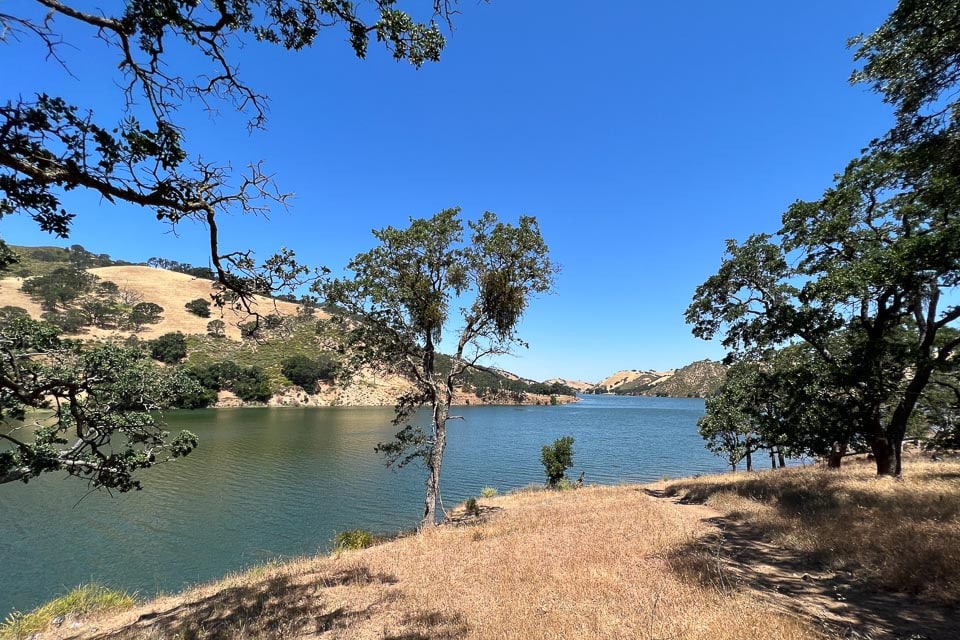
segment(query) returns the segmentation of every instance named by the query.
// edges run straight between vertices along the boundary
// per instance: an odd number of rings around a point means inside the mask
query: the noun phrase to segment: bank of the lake
[[[414,527],[420,516],[424,477],[420,469],[388,470],[372,448],[394,434],[390,408],[261,408],[177,412],[168,416],[172,429],[189,429],[199,434],[201,446],[189,458],[145,472],[143,491],[113,497],[101,492],[87,495],[86,487],[72,479],[45,477],[26,485],[0,485],[0,552],[5,576],[0,582],[0,616],[13,609],[28,610],[76,585],[96,581],[145,595],[173,591],[275,558],[308,555],[327,549],[336,532],[357,526],[386,534]],[[704,409],[702,400],[603,396],[587,396],[579,403],[562,406],[459,407],[455,412],[464,419],[452,421],[443,477],[443,497],[448,507],[490,485],[502,492],[544,480],[539,451],[542,445],[568,433],[576,438],[574,475],[584,472],[588,483],[618,484],[721,471],[724,464],[705,450],[695,426]]]

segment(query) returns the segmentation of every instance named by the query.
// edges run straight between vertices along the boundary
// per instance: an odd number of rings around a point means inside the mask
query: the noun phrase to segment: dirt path
[[[695,517],[715,527],[715,533],[698,541],[696,550],[704,562],[712,562],[709,572],[717,586],[729,588],[747,588],[761,593],[777,606],[819,623],[825,630],[850,638],[877,640],[954,640],[960,637],[960,616],[958,612],[933,603],[920,601],[906,594],[878,592],[867,588],[850,572],[837,572],[820,565],[801,553],[772,544],[747,523],[740,522],[702,503],[672,496],[653,486],[643,490],[653,499],[674,503]]]

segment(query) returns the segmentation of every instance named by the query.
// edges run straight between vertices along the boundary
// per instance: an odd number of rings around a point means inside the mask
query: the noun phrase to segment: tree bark
[[[780,469],[785,467],[785,456],[783,452],[778,447],[778,459]]]
[[[433,421],[434,439],[426,460],[428,473],[424,510],[420,525],[421,529],[436,525],[436,516],[437,504],[440,498],[440,478],[446,441],[445,424],[449,415],[450,397],[445,393],[445,397],[435,400],[433,408]]]
[[[753,470],[752,461],[752,454],[749,447],[749,441],[748,443],[746,453],[746,470],[749,472]]]
[[[874,436],[871,442],[871,447],[875,460],[877,472],[877,476],[888,475],[895,475],[897,471],[896,468],[896,455],[894,443],[884,435]]]
[[[833,469],[841,469],[842,460],[847,451],[848,443],[844,441],[845,442],[834,442],[828,458],[828,468]]]

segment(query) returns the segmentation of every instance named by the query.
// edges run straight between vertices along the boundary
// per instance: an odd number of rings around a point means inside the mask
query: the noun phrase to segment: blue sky
[[[296,193],[291,208],[262,217],[230,217],[221,221],[224,247],[253,249],[264,258],[281,246],[292,248],[305,263],[339,269],[355,254],[374,246],[370,230],[460,205],[470,219],[489,209],[508,221],[522,214],[537,216],[554,260],[562,266],[555,292],[533,302],[520,330],[531,346],[495,363],[530,378],[564,377],[595,381],[620,369],[669,369],[703,358],[722,358],[720,345],[694,339],[682,317],[696,287],[719,267],[724,240],[777,229],[781,213],[796,199],[815,199],[853,156],[891,124],[891,110],[865,88],[847,83],[854,64],[846,38],[875,29],[896,4],[888,0],[714,3],[707,0],[665,3],[612,0],[601,3],[498,0],[489,3],[464,2],[441,62],[416,71],[372,45],[366,61],[356,60],[340,32],[326,32],[313,49],[297,54],[252,45],[234,52],[245,80],[272,98],[268,130],[248,134],[235,114],[225,111],[214,119],[189,103],[180,111],[192,152],[239,167],[262,159],[283,190]],[[41,234],[29,220],[12,216],[0,221],[0,235],[13,244],[75,244],[133,262],[159,256],[206,265],[204,229],[187,222],[173,234],[146,212],[72,195],[78,215],[69,241]],[[98,118],[116,118],[119,93],[113,56],[87,33],[68,32],[71,77],[43,59],[43,52],[27,43],[0,46],[7,97],[44,90],[93,107]]]

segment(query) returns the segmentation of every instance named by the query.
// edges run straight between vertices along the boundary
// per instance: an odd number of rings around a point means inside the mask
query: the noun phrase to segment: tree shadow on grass
[[[705,520],[716,527],[716,533],[691,542],[668,558],[672,569],[680,575],[724,592],[745,588],[758,591],[793,613],[822,622],[827,629],[846,631],[850,637],[940,639],[960,638],[958,608],[948,595],[957,589],[955,563],[948,558],[960,543],[960,528],[950,524],[958,514],[957,497],[921,491],[892,493],[839,485],[843,476],[826,473],[813,477],[769,476],[745,476],[732,482],[693,481],[673,483],[665,490],[644,489],[648,495],[684,505],[699,505],[718,493],[731,493],[773,508],[776,516],[757,519],[733,507],[730,513]],[[773,540],[803,540],[794,548],[786,548]]]
[[[249,583],[225,588],[205,597],[180,603],[164,610],[143,614],[135,621],[121,628],[93,636],[97,640],[149,640],[153,639],[206,640],[249,639],[331,635],[339,637],[368,623],[394,603],[402,609],[403,592],[397,587],[398,581],[394,575],[373,572],[360,564],[330,572],[325,571],[303,575],[279,575],[267,578],[251,578]],[[405,621],[402,631],[409,625],[412,634],[395,636],[396,640],[420,638],[456,639],[464,636],[468,627],[463,621],[434,612],[427,612]],[[342,596],[330,599],[328,589],[356,588],[358,597]]]

